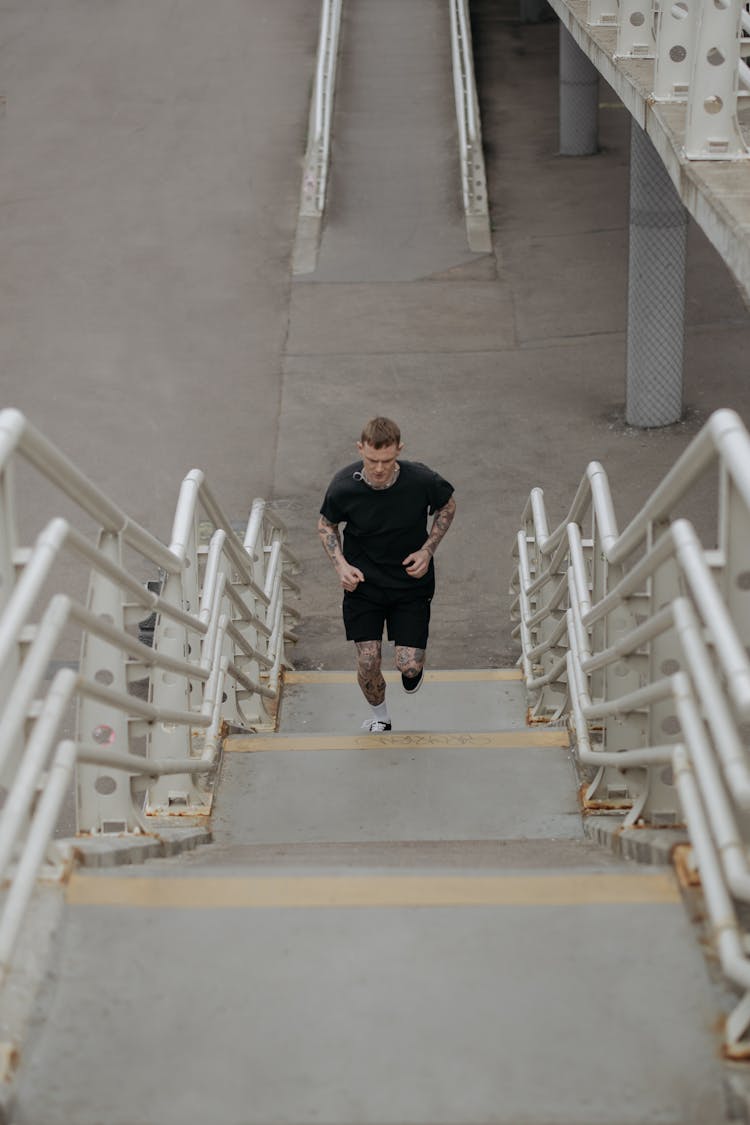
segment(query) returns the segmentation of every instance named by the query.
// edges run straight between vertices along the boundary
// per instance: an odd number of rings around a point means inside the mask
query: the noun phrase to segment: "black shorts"
[[[427,644],[431,605],[434,589],[432,584],[417,590],[401,589],[382,590],[364,584],[352,592],[345,592],[343,602],[343,616],[347,639],[356,642],[382,640],[384,626],[387,625],[388,639],[399,646],[424,649]]]

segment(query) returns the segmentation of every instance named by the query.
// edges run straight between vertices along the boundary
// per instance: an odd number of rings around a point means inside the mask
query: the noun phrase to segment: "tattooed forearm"
[[[331,523],[321,515],[318,522],[318,533],[326,553],[334,564],[342,557],[342,548],[340,535],[337,525]]]
[[[428,538],[422,548],[428,551],[430,555],[434,555],[435,550],[452,524],[456,509],[456,501],[452,498],[441,508],[436,512]]]
[[[356,566],[350,564],[344,556],[342,543],[337,524],[332,523],[325,517],[320,515],[317,527],[319,535],[325,551],[339,577],[340,583],[344,590],[350,593],[354,591],[360,583],[365,581],[365,574]]]

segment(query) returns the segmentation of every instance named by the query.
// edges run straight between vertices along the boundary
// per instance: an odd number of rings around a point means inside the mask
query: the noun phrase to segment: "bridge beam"
[[[636,122],[631,121],[631,132],[628,309],[626,399],[626,420],[629,425],[644,428],[664,426],[679,421],[683,407],[683,370],[687,212],[651,140]]]
[[[599,76],[597,69],[561,22],[559,26],[559,138],[561,155],[572,156],[594,155],[598,150],[598,122]]]

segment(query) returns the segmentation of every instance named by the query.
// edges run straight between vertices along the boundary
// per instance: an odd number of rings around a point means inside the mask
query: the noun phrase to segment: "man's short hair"
[[[385,417],[378,416],[367,422],[362,431],[360,440],[362,445],[369,445],[377,450],[393,445],[400,446],[401,442],[401,435],[399,427],[394,421]]]

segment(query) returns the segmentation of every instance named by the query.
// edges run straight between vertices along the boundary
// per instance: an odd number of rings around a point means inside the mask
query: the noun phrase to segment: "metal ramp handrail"
[[[182,480],[169,547],[128,517],[16,410],[0,411],[0,786],[5,797],[0,818],[0,878],[9,884],[0,915],[0,984],[8,970],[23,919],[40,872],[61,870],[68,860],[52,837],[75,775],[76,817],[78,834],[149,833],[149,817],[209,813],[223,734],[228,727],[250,731],[274,726],[280,679],[297,614],[285,602],[286,592],[299,593],[291,575],[298,567],[287,546],[284,522],[261,500],[254,501],[243,539],[239,538],[198,469]],[[17,462],[27,462],[96,524],[93,537],[57,515],[47,522],[31,548],[19,545],[14,478]],[[63,557],[78,566],[74,573],[89,578],[85,605],[72,594],[56,592],[45,602]],[[80,643],[80,661],[49,676],[57,653],[70,651],[71,640]],[[157,566],[160,578],[146,586],[136,571]],[[132,781],[140,776],[148,783],[145,798],[134,799]],[[144,628],[153,622],[152,642]]]
[[[330,159],[332,125],[343,0],[322,0],[316,67],[309,114],[307,142],[304,160],[293,268],[295,273],[307,273],[315,270],[322,219],[325,211]],[[469,248],[476,252],[490,252],[492,248],[479,105],[476,90],[468,0],[449,0],[452,69],[459,144],[461,189]]]
[[[322,0],[318,49],[303,176],[300,215],[320,218],[324,214],[330,154],[331,129],[336,83],[336,75],[342,4],[342,0]]]
[[[550,532],[542,490],[531,491],[517,539],[513,610],[533,722],[569,721],[584,776],[583,804],[586,811],[621,810],[624,827],[686,825],[697,861],[722,969],[742,994],[726,1025],[727,1052],[735,1056],[750,1055],[750,955],[738,905],[750,903],[750,855],[746,812],[750,807],[750,589],[750,436],[734,411],[716,412],[623,532],[619,533],[606,472],[596,461],[590,464],[564,520]],[[718,472],[716,541],[705,546],[682,510],[695,486],[710,469]]]
[[[470,249],[478,251],[491,251],[487,186],[482,141],[480,117],[475,78],[468,0],[450,0],[451,53],[458,133],[462,196]]]

